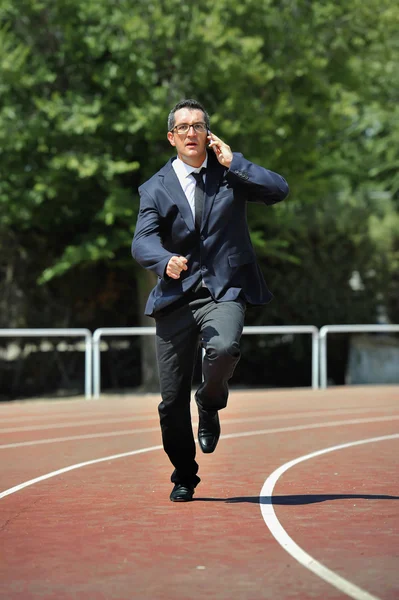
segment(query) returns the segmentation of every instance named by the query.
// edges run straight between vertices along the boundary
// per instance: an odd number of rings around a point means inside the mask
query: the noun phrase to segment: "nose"
[[[195,129],[193,125],[189,125],[189,129],[188,130],[187,135],[197,135],[197,131]]]

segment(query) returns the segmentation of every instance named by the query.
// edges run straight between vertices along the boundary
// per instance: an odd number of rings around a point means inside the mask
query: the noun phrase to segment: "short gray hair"
[[[179,102],[173,107],[168,116],[168,131],[170,131],[174,128],[175,124],[175,112],[183,108],[186,108],[190,110],[200,110],[204,113],[204,118],[207,129],[210,129],[210,119],[208,114],[202,104],[197,101],[193,99],[184,99]]]

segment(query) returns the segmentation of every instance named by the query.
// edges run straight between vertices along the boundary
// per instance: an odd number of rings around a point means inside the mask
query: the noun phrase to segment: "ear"
[[[171,145],[174,146],[176,145],[174,140],[174,136],[172,132],[169,131],[167,135],[167,137]]]

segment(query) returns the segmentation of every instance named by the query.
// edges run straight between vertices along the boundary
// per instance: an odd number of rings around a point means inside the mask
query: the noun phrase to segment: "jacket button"
[[[206,271],[206,266],[204,265],[201,266],[201,271]]]
[[[205,240],[205,236],[203,235],[201,235],[200,238],[202,241]]]

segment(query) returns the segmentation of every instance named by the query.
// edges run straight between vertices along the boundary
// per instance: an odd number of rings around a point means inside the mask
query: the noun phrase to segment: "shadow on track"
[[[245,503],[283,505],[301,505],[317,503],[335,500],[357,499],[372,500],[399,500],[399,496],[362,494],[311,494],[307,495],[288,495],[268,497],[266,496],[254,496],[226,498],[198,497],[193,501],[212,502],[239,503]]]

